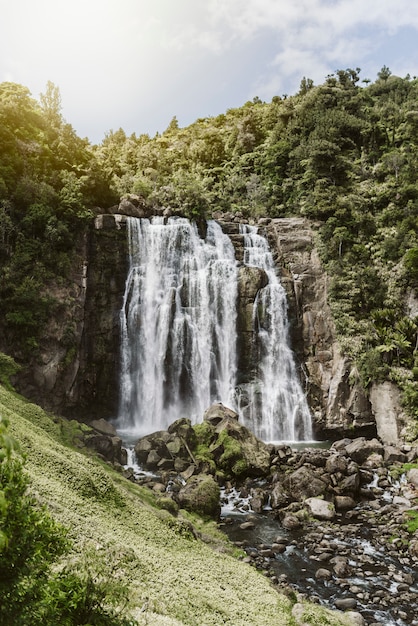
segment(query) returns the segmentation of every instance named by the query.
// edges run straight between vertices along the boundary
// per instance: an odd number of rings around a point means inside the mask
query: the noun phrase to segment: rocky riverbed
[[[123,471],[128,479],[149,486],[161,499],[162,505],[175,515],[181,507],[217,519],[229,538],[243,549],[244,559],[269,577],[273,585],[295,597],[299,595],[341,610],[351,610],[359,613],[359,624],[418,626],[418,449],[410,445],[394,446],[385,445],[377,439],[343,439],[326,448],[311,447],[295,449],[285,444],[265,444],[239,423],[237,414],[221,405],[215,405],[206,412],[203,423],[192,426],[188,419],[177,420],[165,431],[150,434],[136,441],[129,464]]]
[[[223,489],[222,497],[221,525],[230,539],[246,551],[245,560],[262,571],[279,588],[289,594],[301,594],[310,601],[319,602],[341,610],[354,610],[361,614],[366,624],[384,625],[418,625],[418,561],[414,545],[404,525],[405,519],[396,501],[407,486],[404,482],[394,481],[388,488],[373,487],[375,497],[373,501],[359,503],[348,513],[338,513],[332,521],[318,520],[309,516],[300,527],[286,528],[267,504],[259,514],[251,511],[251,497],[234,489]]]

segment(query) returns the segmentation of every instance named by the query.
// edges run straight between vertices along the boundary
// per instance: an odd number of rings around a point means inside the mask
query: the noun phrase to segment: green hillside
[[[128,600],[124,620],[131,616],[139,624],[205,626],[227,624],[235,626],[291,625],[295,623],[291,617],[291,602],[272,588],[264,576],[232,555],[232,550],[213,525],[194,519],[195,532],[191,528],[190,519],[180,515],[176,518],[156,507],[151,492],[131,483],[105,464],[64,443],[79,434],[79,426],[47,415],[43,410],[0,386],[0,415],[9,421],[10,434],[19,442],[21,451],[27,458],[23,469],[29,477],[29,494],[39,503],[46,505],[50,515],[67,529],[70,542],[69,551],[53,562],[47,576],[51,581],[66,564],[72,573],[85,581],[90,574],[90,598],[94,598],[94,583],[99,589],[96,595],[100,599],[88,623],[95,624],[124,624],[121,617],[100,621],[99,612],[113,601],[120,607],[124,596]],[[12,624],[80,624],[85,622],[65,620],[60,610],[67,610],[74,597],[74,580],[52,614],[41,619],[42,593],[38,590],[39,602],[35,600],[26,622],[17,615]],[[305,622],[312,624],[343,624],[340,618],[317,607],[306,607]],[[28,577],[37,575],[36,559],[41,562],[44,554],[39,551]],[[0,492],[8,487],[4,483],[4,464],[8,462],[2,456]],[[26,588],[27,582],[23,576],[16,589]],[[52,591],[48,588],[44,592],[51,603]],[[5,514],[3,510],[0,529],[4,528]],[[2,556],[7,559],[7,550],[3,545]],[[199,532],[205,541],[194,536]],[[104,598],[99,592],[105,590]],[[6,626],[8,621],[0,620]]]

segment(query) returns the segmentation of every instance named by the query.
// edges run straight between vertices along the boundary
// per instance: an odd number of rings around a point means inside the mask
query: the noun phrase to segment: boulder
[[[306,498],[319,496],[324,494],[327,486],[325,482],[319,478],[317,476],[311,469],[306,466],[302,466],[285,478],[284,482],[284,486],[291,499],[298,501],[304,500]]]
[[[348,444],[345,449],[350,458],[360,465],[366,462],[366,461],[372,454],[376,454],[383,455],[383,445],[376,439],[367,440],[365,437],[360,437],[355,439]]]
[[[356,607],[358,603],[356,599],[354,598],[346,597],[348,598],[337,598],[335,601],[335,607],[340,610],[345,611],[350,610]]]
[[[290,499],[288,495],[283,487],[281,483],[276,483],[273,488],[270,495],[270,502],[272,509],[278,509],[287,506],[289,503]]]
[[[358,493],[360,485],[360,477],[359,473],[355,473],[350,475],[346,477],[339,483],[338,488],[339,495],[355,495]]]
[[[335,508],[333,504],[324,500],[320,498],[311,497],[306,499],[304,503],[311,515],[317,519],[324,520],[333,520],[335,517]]]
[[[281,522],[283,528],[287,530],[295,530],[301,527],[302,523],[299,518],[295,515],[290,513],[285,515]]]
[[[384,451],[384,460],[386,464],[403,463],[407,463],[407,455],[401,451],[398,447],[392,446],[385,446]]]
[[[186,418],[180,418],[174,422],[168,427],[168,431],[171,435],[175,435],[184,443],[191,447],[194,447],[196,442],[196,436],[191,423],[190,419]]]
[[[349,496],[342,495],[340,496],[336,496],[335,499],[335,507],[337,511],[346,511],[355,508],[356,504],[356,502],[353,498]]]
[[[327,569],[323,568],[319,568],[316,572],[314,577],[318,580],[328,580],[332,578],[332,572]]]
[[[167,431],[158,431],[150,434],[138,440],[134,448],[138,463],[147,469],[157,469],[163,470],[174,469],[176,466],[177,471],[183,471],[194,460],[191,449],[196,439],[190,420],[183,418],[173,423]]]
[[[220,403],[216,403],[210,407],[205,411],[203,419],[210,424],[215,427],[224,420],[229,418],[238,422],[238,415],[236,412]]]
[[[180,506],[185,509],[196,513],[204,517],[208,517],[218,519],[220,515],[220,488],[211,475],[197,475],[190,478],[184,487],[182,487],[176,496],[177,501]]]
[[[407,481],[416,487],[418,487],[418,468],[412,468],[414,469],[410,469],[407,473]]]
[[[268,475],[270,470],[270,447],[259,439],[248,429],[238,422],[238,414],[219,403],[211,407],[205,412],[204,420],[213,427],[213,441],[209,449],[217,467],[230,476],[242,478],[246,476],[253,477],[260,477]]]
[[[341,454],[333,454],[327,459],[325,467],[326,471],[330,474],[334,474],[338,472],[344,474],[347,472],[348,462],[347,458]]]
[[[112,437],[117,436],[117,432],[114,426],[109,422],[102,418],[97,420],[93,420],[89,425],[95,430],[102,434],[107,435]]]
[[[101,434],[87,436],[86,446],[94,451],[108,461],[112,463],[118,463],[122,464],[125,459],[125,455],[123,454],[122,441],[119,437],[113,437]]]

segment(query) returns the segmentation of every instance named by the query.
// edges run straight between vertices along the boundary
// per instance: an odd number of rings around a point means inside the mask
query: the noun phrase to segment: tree
[[[40,100],[42,108],[47,120],[54,125],[62,123],[62,118],[61,111],[62,107],[60,89],[52,82],[48,80],[45,93],[40,95]]]
[[[314,81],[313,80],[309,78],[303,77],[301,81],[299,91],[299,95],[306,95],[307,92],[312,89],[314,85]]]
[[[390,69],[385,65],[384,65],[378,73],[377,75],[379,80],[386,81],[390,77],[392,73]]]
[[[27,493],[29,480],[24,472],[22,459],[18,453],[17,445],[7,432],[8,422],[0,417],[0,594],[1,598],[0,609],[0,622],[6,626],[14,624],[30,624],[30,604],[39,598],[43,586],[46,582],[50,563],[66,550],[68,544],[64,530],[53,521],[46,511]],[[21,618],[26,612],[26,618],[22,623]]]

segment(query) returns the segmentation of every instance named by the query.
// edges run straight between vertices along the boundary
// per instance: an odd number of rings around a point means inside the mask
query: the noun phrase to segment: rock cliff
[[[80,243],[70,283],[53,294],[59,304],[57,315],[52,316],[41,349],[41,358],[23,373],[18,380],[18,388],[23,394],[55,412],[88,420],[98,417],[112,418],[116,415],[118,402],[119,330],[119,312],[121,308],[127,268],[126,217],[123,213],[129,213],[125,202],[119,214],[114,206],[107,214],[97,216],[89,236]],[[370,395],[360,386],[354,365],[341,354],[328,301],[328,278],[321,265],[315,243],[315,228],[308,220],[301,218],[269,219],[263,218],[258,221],[258,227],[268,238],[282,283],[287,291],[291,338],[302,383],[306,390],[314,421],[316,437],[336,439],[347,434],[351,436],[380,436],[385,443],[396,443],[402,416],[396,391],[374,386]],[[238,305],[238,328],[239,334],[238,371],[239,383],[247,381],[254,370],[257,357],[257,345],[252,336],[251,314],[255,296],[266,280],[261,269],[241,266],[239,270]],[[217,219],[234,244],[238,262],[242,261],[243,249],[239,226],[240,218],[231,215],[215,214]],[[391,411],[389,418],[381,399],[390,395]]]

